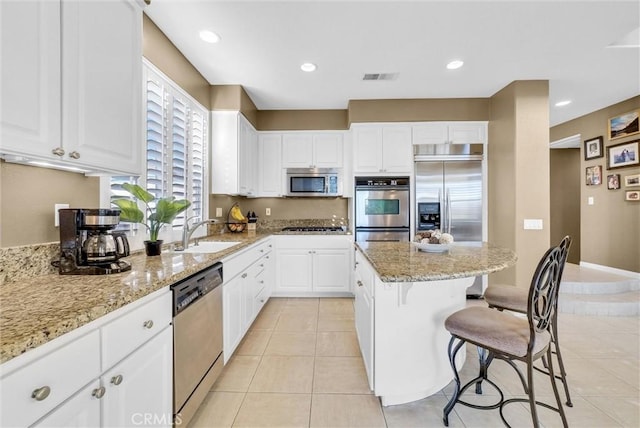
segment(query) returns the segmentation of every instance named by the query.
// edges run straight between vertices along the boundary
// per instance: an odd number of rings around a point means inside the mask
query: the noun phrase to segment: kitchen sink
[[[231,241],[217,242],[205,241],[200,243],[197,245],[192,245],[188,247],[188,248],[180,252],[189,253],[213,253],[225,250],[236,245],[242,243],[238,241]]]

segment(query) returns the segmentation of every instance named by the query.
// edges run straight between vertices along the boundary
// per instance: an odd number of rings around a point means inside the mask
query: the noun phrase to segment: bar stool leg
[[[559,378],[562,382],[564,388],[565,394],[567,400],[566,403],[568,407],[573,407],[566,378],[566,372],[564,366],[559,344],[558,340],[557,319],[554,319],[554,322],[552,324],[552,336],[551,341],[554,346],[556,355],[558,362],[560,374]]]
[[[449,342],[448,349],[448,353],[450,364],[452,368],[454,375],[454,381],[455,383],[454,392],[450,400],[445,407],[443,411],[443,422],[446,427],[450,426],[448,417],[450,413],[453,409],[459,398],[461,389],[461,384],[460,379],[455,362],[455,358],[460,348],[464,346],[465,341],[460,340],[458,344],[455,347],[453,346],[456,338],[452,336]]]

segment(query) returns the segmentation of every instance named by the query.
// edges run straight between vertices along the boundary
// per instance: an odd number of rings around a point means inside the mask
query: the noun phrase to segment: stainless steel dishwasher
[[[217,264],[172,286],[174,305],[173,319],[174,327],[174,420],[175,426],[186,426],[189,422],[213,385],[223,368],[222,285],[223,279],[222,262]]]

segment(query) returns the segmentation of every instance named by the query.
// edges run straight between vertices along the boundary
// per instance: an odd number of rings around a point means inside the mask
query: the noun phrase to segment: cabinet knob
[[[360,287],[364,286],[363,285],[362,281],[358,280],[357,283],[358,286]]]
[[[80,153],[76,151],[73,151],[69,153],[69,157],[73,159],[79,159],[80,157]]]
[[[111,378],[111,383],[115,385],[119,385],[121,384],[123,380],[123,376],[121,375],[116,375]]]
[[[101,399],[105,394],[106,390],[105,388],[101,386],[102,387],[97,388],[92,391],[92,396],[96,397],[97,399]]]
[[[260,280],[259,283],[264,284],[264,280]]]
[[[50,387],[48,386],[44,386],[34,390],[31,397],[38,401],[42,401],[46,399],[49,395],[51,391]]]
[[[260,249],[260,252],[263,253],[264,253],[264,249]]]
[[[263,303],[266,301],[263,299],[261,299],[260,302]]]
[[[264,264],[261,264],[258,266],[263,267],[264,267]]]
[[[241,278],[246,278],[247,277],[247,273],[243,273],[241,276]]]
[[[143,325],[144,328],[150,329],[152,328],[154,324],[152,320],[148,320],[144,322]]]
[[[62,157],[65,153],[64,149],[62,147],[58,147],[53,149],[52,150],[52,154]]]

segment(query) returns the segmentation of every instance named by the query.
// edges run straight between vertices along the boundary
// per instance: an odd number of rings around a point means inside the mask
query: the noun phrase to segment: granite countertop
[[[0,287],[0,364],[5,362],[27,351],[54,339],[151,293],[190,276],[210,266],[223,258],[273,234],[259,233],[228,233],[212,236],[205,240],[226,241],[240,241],[240,244],[223,251],[208,254],[171,252],[164,250],[161,256],[147,257],[142,251],[125,258],[133,266],[130,271],[116,274],[96,276],[47,274],[26,279]]]
[[[356,244],[363,254],[372,265],[383,282],[414,282],[442,280],[476,276],[501,270],[515,264],[517,258],[515,252],[509,249],[485,243],[454,244],[446,253],[429,253],[421,251],[412,243],[406,242],[365,242]]]

